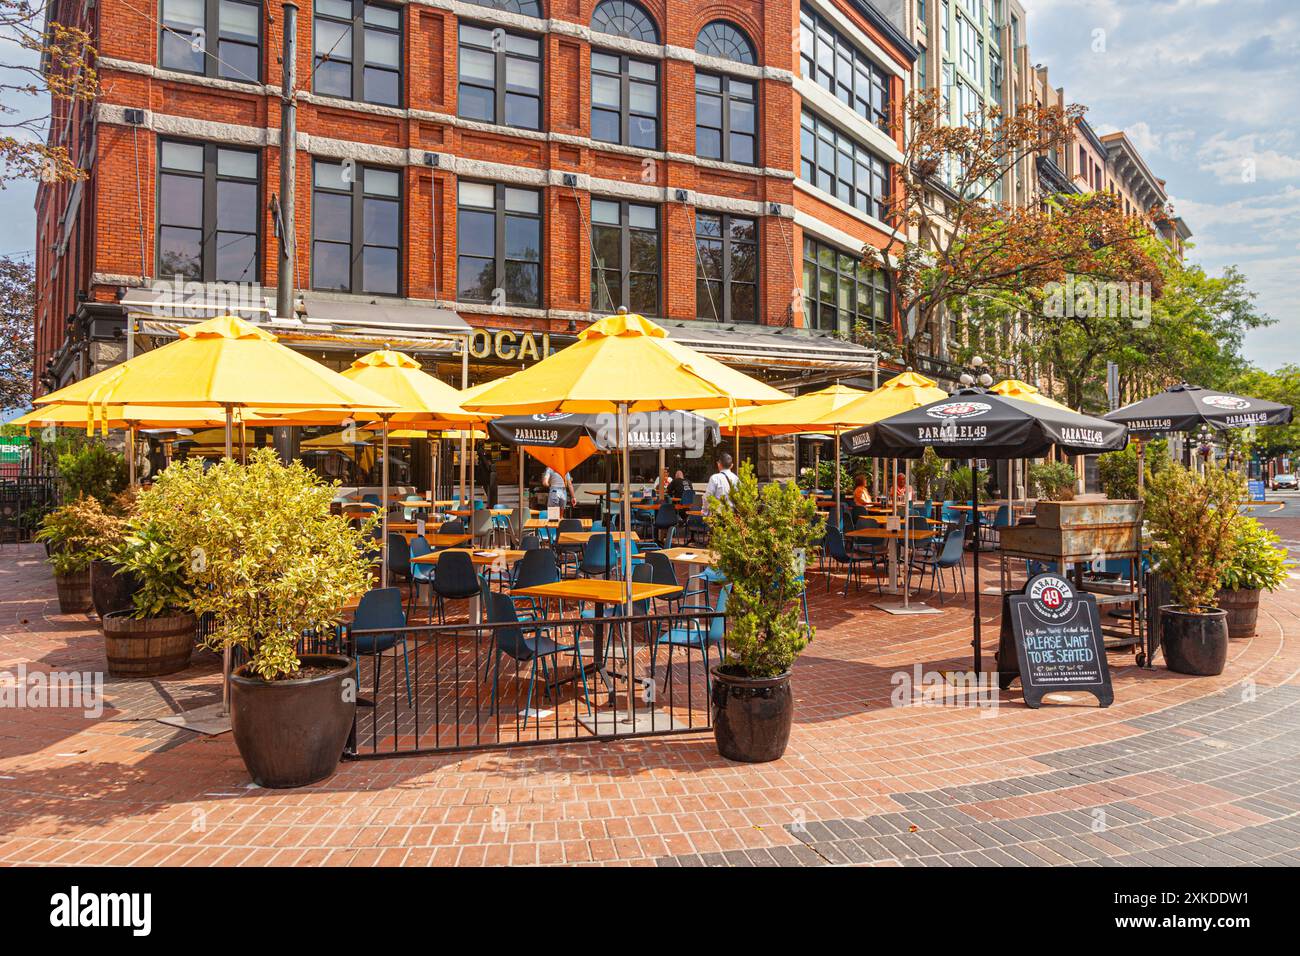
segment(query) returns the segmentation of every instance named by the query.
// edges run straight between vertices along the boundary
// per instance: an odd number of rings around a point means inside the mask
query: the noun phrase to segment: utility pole
[[[282,7],[282,72],[279,197],[281,234],[280,239],[281,258],[278,276],[276,314],[278,318],[293,318],[295,314],[294,305],[294,276],[296,264],[296,219],[295,208],[296,186],[296,67],[298,8],[295,2],[283,2]]]

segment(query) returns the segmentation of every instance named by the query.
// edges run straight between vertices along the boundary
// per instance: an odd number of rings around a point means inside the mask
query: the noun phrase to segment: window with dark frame
[[[312,288],[320,290],[388,295],[398,295],[401,291],[401,173],[397,170],[316,159],[313,169],[312,244]]]
[[[755,64],[756,58],[753,45],[742,29],[727,21],[719,20],[711,22],[701,29],[696,41],[695,50],[699,53],[751,65]]]
[[[834,125],[806,109],[801,117],[801,155],[800,176],[805,181],[861,211],[882,220],[886,219],[888,213],[890,164]]]
[[[697,282],[696,297],[696,313],[699,318],[728,323],[756,323],[758,319],[758,244],[757,221],[752,218],[696,211]]]
[[[261,83],[261,3],[251,0],[161,0],[161,26],[159,40],[159,65],[165,68],[208,76],[254,83]]]
[[[654,21],[644,9],[630,0],[602,0],[593,11],[591,26],[594,31],[650,43],[658,43],[658,33]]]
[[[592,49],[591,56],[591,134],[595,140],[652,149],[659,148],[659,64],[627,56]]]
[[[625,306],[631,312],[653,317],[660,314],[660,283],[661,269],[659,211],[657,206],[594,198],[591,202],[592,258],[591,299],[593,312],[613,312]]]
[[[259,265],[260,181],[258,152],[204,143],[161,139],[158,152],[157,239],[157,275],[167,278],[178,276],[197,281],[257,282],[260,274]]]
[[[508,32],[501,29],[461,23],[459,27],[458,72],[458,115],[464,118],[528,129],[541,129],[541,43],[538,37]]]
[[[398,106],[401,101],[401,55],[402,37],[400,8],[354,0],[314,0],[313,42],[314,46],[313,90],[318,93],[381,105]]]
[[[457,296],[459,300],[509,305],[539,307],[542,299],[541,256],[541,195],[539,191],[500,184],[461,181],[458,186],[457,231]]]
[[[757,162],[756,133],[756,86],[754,82],[730,76],[697,72],[695,81],[696,99],[696,152],[700,157],[751,165]]]
[[[834,95],[857,113],[883,130],[888,130],[890,109],[890,74],[851,42],[825,19],[811,10],[800,9],[800,58],[802,75]]]
[[[863,264],[860,258],[817,240],[805,237],[803,247],[803,306],[806,326],[851,336],[862,323],[875,334],[889,328],[889,288],[886,274]]]

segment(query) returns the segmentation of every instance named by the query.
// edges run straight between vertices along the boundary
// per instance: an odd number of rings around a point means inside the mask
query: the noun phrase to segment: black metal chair
[[[489,623],[505,625],[494,629],[493,646],[491,705],[490,713],[496,713],[501,655],[507,655],[516,662],[516,674],[523,663],[531,664],[525,708],[524,729],[533,713],[531,707],[539,662],[542,666],[547,698],[559,690],[555,672],[560,654],[572,654],[574,658],[574,674],[582,683],[584,701],[589,715],[591,708],[580,644],[577,640],[570,644],[559,644],[544,633],[540,627],[524,625],[518,618],[513,599],[507,595],[496,592],[487,592],[484,597],[486,604],[486,618]],[[546,664],[547,659],[552,661],[549,669]]]
[[[581,519],[573,518],[565,518],[560,520],[556,529],[556,544],[554,548],[554,555],[561,573],[567,570],[571,562],[576,573],[584,547],[580,544],[562,545],[558,543],[560,534],[579,533],[585,531]]]
[[[868,557],[854,555],[847,551],[842,533],[836,528],[828,527],[823,540],[823,550],[825,554],[831,561],[844,567],[846,571],[844,593],[847,598],[849,582],[856,576],[859,588],[861,584],[861,569],[862,565],[872,560]],[[830,591],[830,577],[827,573],[827,591]]]
[[[919,555],[913,558],[907,572],[909,589],[911,573],[915,569],[919,571],[921,583],[924,584],[925,571],[929,570],[931,574],[931,591],[938,594],[940,604],[944,604],[943,580],[939,572],[949,569],[952,573],[954,594],[957,588],[959,572],[963,598],[966,592],[963,557],[964,536],[962,528],[954,528],[945,535],[941,548],[931,555]]]
[[[445,600],[470,600],[480,594],[481,583],[469,554],[463,551],[448,551],[440,552],[434,573],[433,585],[439,622],[445,624]]]

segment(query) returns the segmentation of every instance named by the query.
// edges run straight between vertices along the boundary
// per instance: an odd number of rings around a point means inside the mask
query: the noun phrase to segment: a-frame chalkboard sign
[[[1046,694],[1055,692],[1084,691],[1094,694],[1102,707],[1110,706],[1114,699],[1096,601],[1093,595],[1079,591],[1062,575],[1046,573],[1033,577],[1022,592],[1004,595],[999,650],[997,656],[1000,688],[1006,690],[1017,677],[1021,678],[1024,701],[1028,707],[1038,708]]]

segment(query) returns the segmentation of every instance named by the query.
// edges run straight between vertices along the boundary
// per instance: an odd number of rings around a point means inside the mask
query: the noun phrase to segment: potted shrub
[[[1028,471],[1028,478],[1036,498],[1051,501],[1070,501],[1075,497],[1078,477],[1074,467],[1067,462],[1059,461],[1048,461],[1031,465]]]
[[[772,483],[759,491],[751,464],[744,463],[728,499],[709,501],[711,545],[718,555],[717,569],[724,575],[731,590],[726,610],[728,628],[726,660],[712,669],[712,703],[715,741],[721,756],[748,763],[776,760],[785,752],[793,717],[790,675],[792,663],[813,636],[803,625],[800,601],[807,550],[821,540],[826,526],[813,501],[804,498],[791,483]]]
[[[1169,464],[1147,487],[1145,516],[1151,539],[1152,562],[1167,583],[1175,604],[1160,607],[1160,639],[1167,666],[1173,671],[1200,676],[1213,676],[1223,672],[1228,648],[1227,613],[1216,605],[1220,583],[1231,562],[1236,543],[1235,530],[1240,502],[1244,499],[1244,481],[1237,475],[1212,466],[1201,476],[1177,464]]]
[[[90,584],[92,605],[101,622],[109,613],[131,608],[133,595],[139,587],[139,582],[130,571],[121,568],[112,559],[126,532],[126,517],[134,508],[134,493],[129,490],[116,495],[102,510],[103,518],[98,531],[98,540],[93,548],[95,554],[90,563]],[[98,499],[87,499],[87,505]]]
[[[123,456],[110,450],[100,441],[89,440],[80,442],[68,450],[60,453],[57,458],[57,469],[64,486],[66,495],[70,498],[91,497],[108,506],[128,486],[128,469]]]
[[[188,609],[187,556],[170,538],[166,527],[158,520],[137,515],[129,518],[121,541],[106,559],[119,569],[119,576],[129,578],[134,584],[130,608],[110,610],[102,619],[109,675],[129,677],[156,677],[182,670],[189,665],[197,629],[197,618]]]
[[[60,610],[63,614],[84,613],[92,608],[90,568],[92,561],[102,556],[105,550],[112,546],[119,531],[119,522],[107,514],[96,498],[84,496],[50,511],[43,519],[36,537],[45,544],[56,585]]]
[[[328,777],[336,768],[352,724],[356,706],[354,660],[338,654],[297,654],[297,643],[306,633],[330,633],[340,620],[344,604],[371,586],[370,561],[361,532],[329,510],[335,491],[296,461],[284,466],[271,449],[255,450],[246,466],[227,460],[205,470],[204,461],[192,460],[172,464],[139,499],[139,514],[161,524],[170,542],[187,557],[188,608],[197,615],[211,614],[214,628],[206,643],[215,649],[235,648],[245,660],[231,678],[231,714],[235,743],[254,781],[264,787],[299,787]]]
[[[1232,557],[1220,578],[1217,603],[1226,612],[1229,639],[1251,638],[1255,633],[1261,590],[1275,591],[1285,582],[1291,564],[1277,534],[1265,528],[1254,518],[1242,514],[1234,525],[1234,548]]]

